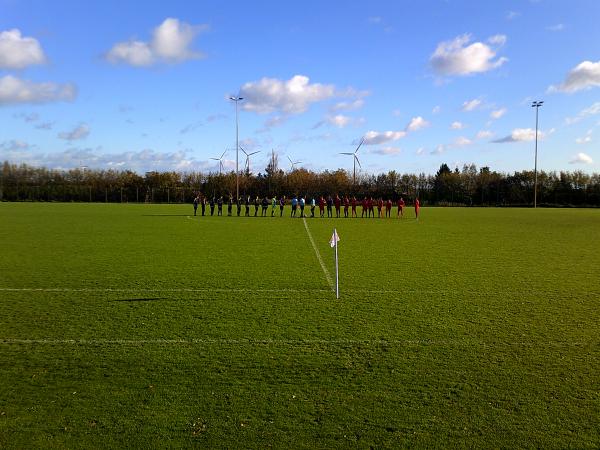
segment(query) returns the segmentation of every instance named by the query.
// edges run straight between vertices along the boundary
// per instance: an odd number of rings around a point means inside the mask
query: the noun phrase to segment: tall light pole
[[[538,139],[538,115],[539,107],[543,106],[544,101],[532,101],[532,107],[536,109],[536,121],[535,144],[535,154],[534,177],[534,208],[538,207],[537,206],[537,161]]]
[[[230,96],[230,100],[235,101],[236,119],[236,202],[239,197],[239,170],[238,166],[239,158],[239,131],[238,108],[238,103],[244,99],[238,96]]]

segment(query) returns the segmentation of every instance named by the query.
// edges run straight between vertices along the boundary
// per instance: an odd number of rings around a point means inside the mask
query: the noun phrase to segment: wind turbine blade
[[[360,169],[362,169],[361,163],[360,162],[357,156],[355,154],[354,157],[359,166]]]
[[[260,149],[259,151],[250,153],[248,153],[248,156],[255,155],[258,153],[260,153]]]
[[[365,140],[364,135],[361,139],[359,144],[354,153],[357,153],[360,148],[363,144]]]
[[[291,158],[290,159],[289,154],[287,157],[291,164],[292,163],[293,165],[293,162]]]
[[[245,155],[248,156],[248,154],[241,146],[240,148]]]
[[[354,153],[348,152],[342,152],[338,154],[347,155],[354,155]]]
[[[221,159],[212,157],[209,159],[214,160],[221,161],[219,160]]]
[[[226,149],[221,156],[220,159],[222,159],[227,151]]]

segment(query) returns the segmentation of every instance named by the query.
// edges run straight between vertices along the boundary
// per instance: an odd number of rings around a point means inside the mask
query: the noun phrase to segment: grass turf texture
[[[467,209],[423,209],[418,223],[410,208],[405,219],[306,219],[328,271],[333,275],[333,252],[327,244],[335,225],[339,233],[341,299],[336,301],[311,245],[302,220],[285,218],[192,217],[190,205],[24,204],[0,204],[0,447],[175,447],[197,445],[212,448],[452,447],[598,448],[600,407],[600,210]]]

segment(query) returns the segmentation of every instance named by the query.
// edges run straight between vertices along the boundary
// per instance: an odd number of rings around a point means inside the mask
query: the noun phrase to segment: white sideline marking
[[[158,288],[154,289],[140,288],[0,288],[0,291],[9,292],[98,292],[185,292],[224,292],[255,293],[259,294],[268,293],[277,293],[284,292],[299,293],[322,292],[330,292],[326,289],[290,289],[286,288],[278,289],[260,289],[226,288],[206,288],[202,289],[190,288]]]
[[[29,345],[34,344],[57,345],[139,345],[148,344],[171,345],[183,344],[248,345],[312,345],[316,344],[331,345],[403,345],[407,346],[422,345],[477,345],[493,347],[498,346],[548,346],[546,347],[596,345],[596,342],[583,342],[579,341],[569,342],[564,341],[528,342],[524,341],[516,342],[487,342],[475,340],[463,339],[434,340],[370,339],[243,339],[194,338],[190,339],[34,339],[0,338],[0,345]]]
[[[304,216],[303,218],[303,222],[309,238],[318,260],[325,275],[327,281],[331,289],[331,290],[335,292],[335,287],[332,279],[323,261],[309,229],[306,221]]]

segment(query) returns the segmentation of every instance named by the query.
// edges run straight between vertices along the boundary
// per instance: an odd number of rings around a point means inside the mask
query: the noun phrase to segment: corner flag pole
[[[335,240],[334,238],[335,244],[335,261],[336,281],[336,299],[339,299],[339,281],[338,260],[338,242],[339,240],[336,229],[334,227],[334,232]]]

